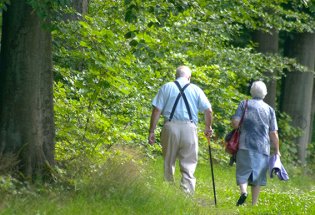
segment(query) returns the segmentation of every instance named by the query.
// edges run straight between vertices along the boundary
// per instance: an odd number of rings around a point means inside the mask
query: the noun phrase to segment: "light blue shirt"
[[[170,82],[163,85],[153,100],[152,105],[160,110],[165,119],[168,120],[170,116],[173,106],[177,97],[179,93],[179,89],[174,82]],[[185,90],[184,92],[187,98],[194,123],[197,124],[198,122],[198,111],[202,112],[207,109],[211,109],[211,105],[209,101],[204,93],[198,86],[194,84],[190,84]],[[181,96],[174,113],[173,119],[183,121],[189,121],[189,115],[183,99]],[[182,78],[182,77],[177,79],[177,80],[182,88],[189,82],[186,78]]]
[[[247,108],[240,131],[241,132],[239,144],[239,149],[251,150],[256,151],[263,154],[268,155],[270,154],[270,143],[269,132],[278,130],[278,126],[277,124],[275,112],[273,108],[271,107],[261,99],[254,99],[256,98],[248,100],[248,104]],[[245,101],[242,101],[239,105],[233,118],[241,120],[240,119],[243,113],[245,106]]]

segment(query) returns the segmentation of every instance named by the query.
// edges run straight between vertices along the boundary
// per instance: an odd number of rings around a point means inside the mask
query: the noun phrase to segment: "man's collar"
[[[176,79],[178,81],[182,83],[189,83],[190,82],[187,78],[183,77],[180,77]]]

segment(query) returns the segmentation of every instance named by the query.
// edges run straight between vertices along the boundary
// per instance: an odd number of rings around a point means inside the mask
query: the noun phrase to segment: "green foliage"
[[[7,6],[10,4],[10,0],[0,0],[0,9],[1,13],[3,10],[7,10]]]
[[[77,147],[80,143],[84,145],[82,152],[92,155],[97,152],[103,153],[114,144],[128,142],[132,144],[134,138],[137,138],[135,132],[135,126],[143,125],[145,120],[135,116],[140,116],[145,111],[142,102],[143,97],[138,86],[134,79],[137,78],[137,72],[130,68],[134,63],[135,58],[126,48],[127,44],[124,39],[124,34],[116,34],[125,28],[122,22],[119,24],[117,20],[111,19],[104,22],[103,17],[93,19],[89,17],[85,17],[86,21],[77,23],[64,23],[58,26],[61,31],[66,31],[68,34],[59,34],[59,31],[54,32],[56,45],[55,59],[61,67],[56,66],[57,78],[55,94],[56,100],[56,121],[60,130],[58,142],[68,142],[74,153],[78,153]],[[119,16],[120,12],[113,9],[109,13]],[[67,40],[67,47],[63,47],[63,40]],[[64,55],[71,56],[71,58],[64,58]],[[69,35],[75,36],[69,39]],[[66,146],[62,143],[62,147]]]
[[[213,139],[215,150],[222,151],[216,159],[227,161],[228,157],[223,153],[221,143],[224,136],[230,129],[229,121],[239,102],[247,97],[248,82],[257,79],[268,80],[262,73],[268,71],[281,75],[284,68],[288,70],[297,65],[294,60],[256,53],[251,44],[240,47],[234,45],[237,40],[241,38],[240,32],[250,29],[265,29],[272,26],[280,30],[287,29],[289,24],[292,29],[301,26],[296,24],[296,20],[303,22],[305,14],[297,12],[295,22],[283,18],[286,11],[281,7],[282,1],[244,1],[240,2],[230,1],[155,1],[108,1],[94,0],[89,3],[88,14],[79,21],[59,21],[54,24],[55,29],[52,33],[54,45],[55,95],[55,113],[57,133],[56,153],[59,160],[74,158],[83,154],[89,157],[97,157],[108,156],[108,150],[116,144],[123,144],[137,145],[151,156],[161,153],[158,145],[152,147],[147,145],[147,133],[152,99],[162,84],[174,80],[175,68],[182,63],[191,67],[193,71],[192,81],[203,89],[213,105],[215,135]],[[203,120],[201,115],[199,128],[203,128]],[[271,7],[276,13],[267,13]],[[268,23],[261,20],[267,17]],[[203,149],[202,156],[207,155]],[[266,9],[261,11],[259,6]],[[288,15],[293,14],[292,10]]]
[[[312,142],[308,145],[307,152],[308,153],[307,158],[308,165],[307,167],[306,172],[314,173],[315,169],[315,143],[313,142]]]
[[[7,175],[1,175],[0,178],[0,190],[3,195],[17,195],[22,193],[26,190],[25,188],[25,184],[24,184],[18,180],[11,176]]]
[[[302,134],[302,130],[298,128],[293,127],[291,124],[292,120],[287,114],[283,113],[278,113],[278,125],[279,129],[280,149],[282,155],[280,159],[284,162],[293,165],[300,164],[300,162],[298,159],[298,148],[295,144],[294,139],[298,137]]]
[[[60,7],[63,7],[69,5],[71,1],[69,0],[56,0],[52,1],[48,0],[27,0],[27,3],[31,5],[32,7],[36,12],[39,17],[43,20],[55,20],[55,16],[59,10]]]
[[[273,28],[280,30],[287,31],[298,31],[302,32],[305,31],[312,32],[314,29],[314,20],[310,14],[305,13],[297,8],[306,8],[302,1],[273,0],[264,1],[250,0],[248,1],[234,1],[233,4],[226,4],[227,7],[231,8],[231,14],[226,15],[236,18],[237,22],[245,26],[249,29],[261,30],[265,31],[269,31]],[[294,7],[285,7],[290,4],[296,5]]]

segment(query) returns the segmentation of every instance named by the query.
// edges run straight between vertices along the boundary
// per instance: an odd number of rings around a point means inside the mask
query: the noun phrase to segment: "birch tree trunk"
[[[1,67],[0,78],[0,141],[1,153],[4,155],[10,153],[17,155],[19,161],[18,168],[26,179],[33,179],[48,176],[48,168],[55,163],[54,156],[54,138],[55,134],[53,110],[53,82],[51,44],[51,34],[43,28],[43,24],[32,8],[24,1],[12,0],[7,10],[3,14],[3,20],[0,63]]]

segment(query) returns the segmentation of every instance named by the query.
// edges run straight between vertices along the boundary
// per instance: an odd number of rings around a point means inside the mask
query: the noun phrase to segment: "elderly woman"
[[[251,186],[252,202],[252,206],[257,203],[260,190],[260,186],[266,186],[268,165],[270,150],[270,144],[273,144],[275,153],[280,155],[279,148],[279,140],[277,130],[278,130],[275,112],[273,108],[263,101],[263,100],[267,93],[266,85],[261,81],[255,81],[252,85],[250,91],[253,98],[247,101],[247,107],[243,121],[240,130],[241,132],[239,145],[239,149],[236,156],[236,178],[237,184],[240,188],[241,194],[237,202],[237,206],[242,205],[245,201],[247,197],[247,185]],[[244,110],[246,101],[242,101],[239,105],[234,116],[232,118],[232,127],[237,128]]]

